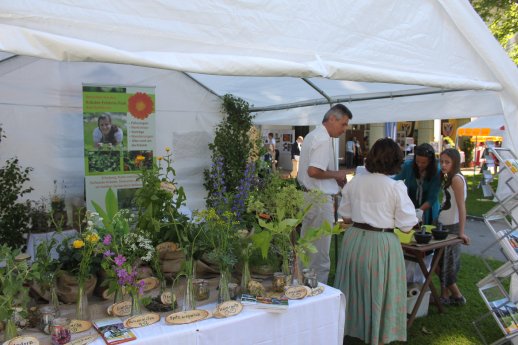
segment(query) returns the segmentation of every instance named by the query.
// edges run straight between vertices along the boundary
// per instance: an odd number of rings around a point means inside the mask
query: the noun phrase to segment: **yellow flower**
[[[145,160],[145,157],[142,155],[137,155],[136,157],[136,161],[141,161]]]
[[[169,147],[165,147],[166,152],[170,152],[171,149]]]
[[[90,234],[86,236],[86,240],[91,243],[97,243],[99,241],[99,237],[98,234],[94,233]]]
[[[159,161],[160,161],[164,158],[162,156],[158,156],[157,159]]]
[[[75,240],[73,243],[73,248],[78,249],[82,248],[83,246],[84,248],[85,243],[81,240]]]

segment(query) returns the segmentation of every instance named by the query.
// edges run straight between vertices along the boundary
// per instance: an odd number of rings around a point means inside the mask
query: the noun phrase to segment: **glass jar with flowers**
[[[49,306],[53,308],[53,312],[56,317],[60,315],[58,295],[57,294],[57,274],[61,267],[59,260],[53,258],[51,253],[54,248],[57,247],[57,241],[53,234],[50,239],[40,242],[36,248],[35,260],[31,268],[32,268],[34,280],[38,287],[48,301],[49,302]]]
[[[7,244],[0,245],[0,256],[3,260],[4,264],[0,269],[0,321],[5,322],[4,337],[5,341],[17,336],[17,329],[14,318],[15,312],[19,314],[24,318],[27,314],[27,304],[29,300],[29,290],[23,285],[32,278],[32,274],[31,269],[25,260],[20,261],[15,258],[21,253],[19,249],[12,250]]]
[[[76,306],[76,319],[81,320],[90,320],[90,314],[87,293],[85,286],[86,281],[90,278],[92,267],[92,260],[100,251],[99,235],[96,229],[96,224],[99,219],[98,214],[94,212],[91,212],[86,214],[87,224],[85,230],[80,233],[80,238],[73,241],[72,245],[74,249],[81,251],[81,259],[77,276],[78,286],[78,292]]]
[[[129,232],[129,221],[133,217],[128,210],[123,209],[114,216],[114,229],[121,229],[124,231],[116,231],[111,234],[106,234],[103,239],[102,244],[103,257],[102,266],[105,270],[107,274],[107,281],[110,293],[122,290],[130,296],[132,301],[132,315],[138,315],[141,311],[141,299],[143,295],[144,282],[138,279],[139,267],[141,263],[150,263],[153,259],[155,255],[155,249],[150,239],[136,229],[132,232]],[[121,227],[122,222],[125,226]]]
[[[237,256],[235,250],[238,241],[237,228],[239,225],[235,218],[235,213],[229,211],[225,211],[220,214],[213,207],[208,209],[195,213],[195,221],[202,223],[205,228],[205,234],[209,249],[208,259],[218,264],[220,272],[220,278],[218,294],[218,302],[221,303],[229,300],[230,296],[228,288],[231,276],[230,272],[237,262]]]

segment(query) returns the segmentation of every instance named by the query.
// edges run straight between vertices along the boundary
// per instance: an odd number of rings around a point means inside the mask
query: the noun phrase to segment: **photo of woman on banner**
[[[115,146],[122,143],[123,139],[123,132],[121,128],[112,123],[111,115],[104,113],[99,116],[97,120],[97,127],[93,131],[93,142],[95,147],[100,147],[104,144],[110,144]]]

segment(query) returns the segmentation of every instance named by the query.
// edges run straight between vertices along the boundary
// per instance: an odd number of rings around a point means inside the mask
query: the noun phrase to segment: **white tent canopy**
[[[204,114],[218,114],[219,108],[217,96],[229,92],[250,102],[257,112],[257,123],[297,125],[319,123],[328,102],[342,101],[350,106],[356,123],[363,123],[495,115],[504,113],[507,129],[512,133],[518,132],[518,71],[466,0],[385,0],[369,1],[339,0],[309,1],[257,1],[223,2],[217,0],[169,1],[118,1],[84,0],[79,3],[61,0],[27,0],[0,2],[0,50],[17,56],[0,62],[0,85],[8,94],[0,93],[1,123],[27,124],[27,136],[40,136],[31,132],[31,123],[17,118],[43,109],[47,119],[55,114],[80,116],[80,84],[107,82],[112,84],[157,85],[157,116],[163,126],[157,134],[159,144],[172,142],[172,133],[177,125],[187,134],[189,125],[167,118],[171,113],[198,117],[196,124],[202,123]],[[63,127],[57,127],[46,136],[65,136]],[[26,153],[21,147],[12,148],[20,157]],[[510,136],[510,145],[518,150],[518,142]],[[39,85],[45,91],[35,97]],[[56,64],[42,58],[65,62]]]

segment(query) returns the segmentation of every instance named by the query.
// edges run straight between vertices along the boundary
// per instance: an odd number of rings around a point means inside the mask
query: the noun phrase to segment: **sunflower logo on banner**
[[[453,129],[454,127],[452,123],[448,122],[443,122],[442,125],[442,135],[450,137],[453,133]]]
[[[402,130],[405,132],[405,137],[412,137],[412,123],[410,122],[403,122],[401,125]]]

